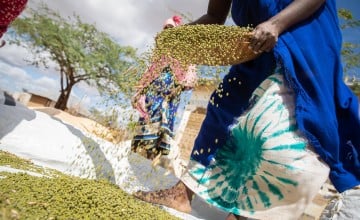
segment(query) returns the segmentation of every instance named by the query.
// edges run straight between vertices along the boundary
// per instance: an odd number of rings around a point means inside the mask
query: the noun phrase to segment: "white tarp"
[[[116,145],[77,128],[45,113],[29,109],[21,104],[9,105],[4,105],[5,97],[0,95],[0,149],[30,160],[36,164],[46,167],[53,168],[67,174],[89,178],[106,178],[120,187],[126,192],[131,193],[137,190],[153,190],[166,188],[171,186],[177,182],[177,178],[171,174],[167,174],[166,170],[160,168],[154,169],[149,161],[138,155],[130,152],[130,141],[123,142]],[[191,215],[184,214],[170,209],[166,209],[171,213],[184,219],[203,219],[211,220],[213,219],[225,219],[226,213],[210,207],[205,203],[196,197],[192,203],[193,209]]]

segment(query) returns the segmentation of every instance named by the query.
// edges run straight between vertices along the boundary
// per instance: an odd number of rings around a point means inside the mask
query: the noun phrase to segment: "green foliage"
[[[356,83],[353,83],[350,87],[355,94],[359,97],[360,97],[360,83],[358,82],[354,82]]]
[[[344,42],[341,54],[343,58],[344,62],[344,70],[345,74],[350,70],[354,68],[359,68],[360,66],[360,45],[356,43]],[[343,30],[349,28],[355,28],[360,27],[360,20],[354,18],[351,12],[352,11],[350,11],[346,9],[342,8],[338,10],[338,14],[341,20],[342,20],[341,27]]]
[[[360,20],[356,20],[353,16],[351,12],[351,11],[348,10],[343,8],[341,8],[338,10],[338,14],[340,18],[344,20],[344,23],[340,25],[342,29],[349,28],[355,28],[360,26]]]
[[[344,42],[343,45],[342,49],[341,54],[344,60],[344,71],[345,73],[349,71],[350,69],[355,68],[359,68],[360,66],[360,49],[359,51],[360,45],[358,44],[348,42]]]
[[[28,48],[34,53],[34,58],[28,62],[36,66],[42,65],[46,67],[50,60],[55,61],[58,65],[60,76],[61,93],[56,107],[64,110],[72,88],[75,84],[81,81],[98,88],[101,93],[117,93],[122,92],[126,94],[130,91],[132,86],[135,82],[134,77],[130,77],[137,69],[133,67],[137,63],[136,50],[128,46],[121,46],[105,33],[98,31],[94,25],[82,22],[80,18],[75,15],[66,19],[62,17],[56,12],[48,8],[45,4],[41,4],[38,9],[29,9],[27,18],[18,18],[12,25],[17,34],[12,43],[16,43]],[[49,54],[45,58],[44,54]]]

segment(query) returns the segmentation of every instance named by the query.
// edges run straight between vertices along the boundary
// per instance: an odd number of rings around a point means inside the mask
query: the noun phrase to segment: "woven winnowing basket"
[[[237,26],[213,25],[184,25],[174,28],[166,29],[158,34],[156,38],[155,56],[170,56],[186,64],[191,64],[217,66],[224,66],[242,63],[256,58],[258,55],[248,48],[251,29]]]

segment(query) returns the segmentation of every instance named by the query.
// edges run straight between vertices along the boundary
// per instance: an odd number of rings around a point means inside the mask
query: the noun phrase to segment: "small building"
[[[31,93],[30,94],[30,98],[27,104],[27,106],[32,107],[54,107],[56,103],[56,101],[52,100],[49,98],[39,95]]]
[[[32,107],[54,107],[56,103],[56,101],[46,97],[23,90],[23,92],[8,92],[4,91],[4,95],[5,95],[12,98],[14,102],[16,102],[20,103],[25,106]]]
[[[37,94],[30,92],[25,89],[24,88],[22,92],[17,92],[11,93],[11,96],[18,102],[19,102],[24,105],[30,107],[54,107],[56,103],[56,101],[50,98]]]

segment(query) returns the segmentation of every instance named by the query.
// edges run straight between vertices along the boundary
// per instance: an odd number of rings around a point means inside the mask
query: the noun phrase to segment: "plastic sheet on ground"
[[[178,180],[174,175],[170,174],[164,169],[160,167],[154,168],[151,166],[151,162],[136,154],[130,152],[130,141],[122,142],[118,144],[114,144],[64,122],[45,113],[29,109],[19,103],[5,104],[4,96],[0,96],[0,149],[14,154],[22,158],[31,160],[34,164],[58,170],[64,173],[76,176],[95,179],[105,178],[117,185],[125,191],[129,193],[139,190],[154,190],[166,188],[175,184]],[[189,214],[181,213],[169,208],[163,207],[167,211],[183,219],[203,219],[211,220],[213,219],[225,219],[226,213],[209,206],[198,198],[195,198],[192,204],[193,213]]]

